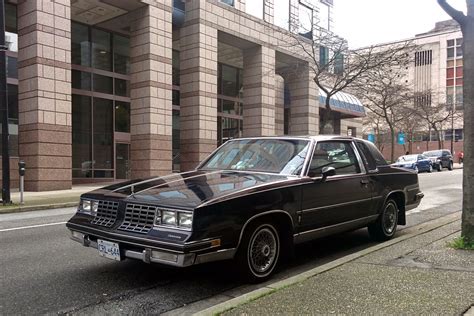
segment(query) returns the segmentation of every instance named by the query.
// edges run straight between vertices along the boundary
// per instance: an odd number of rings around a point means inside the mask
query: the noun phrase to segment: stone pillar
[[[304,66],[296,72],[294,71],[290,71],[291,75],[286,78],[288,84],[290,95],[290,106],[289,135],[319,135],[319,109],[318,90],[316,85],[312,79],[313,74],[308,66]]]
[[[243,136],[269,136],[275,134],[275,50],[262,46],[258,46],[244,51],[243,64],[243,89],[244,93],[243,108]]]
[[[26,191],[40,191],[66,189],[71,188],[72,182],[71,162],[72,148],[71,89],[70,51],[71,45],[70,0],[49,0],[37,1],[23,0],[18,2],[18,23],[19,45],[18,55],[19,95],[19,155],[26,163],[25,187]]]
[[[275,75],[275,135],[284,135],[284,79],[279,75]]]
[[[202,160],[216,148],[217,142],[217,51],[217,30],[210,26],[203,24],[199,19],[205,12],[205,0],[186,1],[186,10],[185,25],[181,28],[180,39],[181,50],[180,55],[180,130],[181,144],[181,171],[192,170]]]
[[[138,178],[162,175],[170,173],[172,168],[172,4],[171,0],[156,0],[154,3],[140,9],[135,12],[131,28],[131,164],[132,178]]]

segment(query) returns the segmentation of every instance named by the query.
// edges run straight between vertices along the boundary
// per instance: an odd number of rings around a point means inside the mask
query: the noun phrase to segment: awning
[[[351,94],[343,92],[338,92],[330,98],[330,106],[333,111],[339,112],[345,116],[354,117],[362,117],[366,115],[364,106],[358,98]],[[319,106],[324,108],[326,100],[326,93],[321,89],[319,89]]]

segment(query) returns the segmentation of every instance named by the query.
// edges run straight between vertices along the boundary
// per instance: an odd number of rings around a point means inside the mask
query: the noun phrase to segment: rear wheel
[[[452,171],[453,169],[453,163],[454,162],[450,161],[448,166],[448,170]]]
[[[442,171],[442,166],[440,162],[437,166],[437,170],[438,172]]]
[[[433,168],[431,164],[430,163],[428,172],[431,173],[433,170]]]
[[[394,235],[396,231],[397,227],[398,219],[398,207],[395,201],[390,198],[385,204],[381,213],[376,221],[368,226],[368,230],[370,237],[378,241],[385,241],[391,239]]]
[[[280,240],[278,231],[272,223],[259,223],[253,224],[245,230],[243,238],[237,254],[237,267],[241,275],[246,281],[255,282],[261,282],[268,278],[274,270],[278,262],[280,255]]]

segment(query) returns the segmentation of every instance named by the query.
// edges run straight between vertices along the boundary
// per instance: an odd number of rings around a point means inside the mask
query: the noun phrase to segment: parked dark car
[[[423,155],[419,154],[414,154],[410,155],[406,155],[399,157],[395,163],[391,166],[404,168],[411,169],[417,172],[421,172],[426,171],[431,173],[433,169],[433,165],[431,159]]]
[[[423,152],[423,156],[424,155],[431,159],[431,160],[433,164],[433,168],[438,171],[442,171],[443,168],[448,168],[449,171],[453,170],[453,157],[450,151],[445,149],[441,150],[439,150],[427,151]]]
[[[129,258],[181,267],[218,260],[234,259],[245,278],[260,282],[271,274],[282,256],[289,254],[294,244],[337,233],[367,227],[370,235],[377,240],[387,240],[393,237],[398,226],[406,223],[406,211],[418,206],[423,195],[420,191],[416,172],[390,167],[373,144],[361,139],[337,136],[318,136],[314,137],[269,137],[234,139],[226,142],[192,171],[162,177],[130,181],[83,194],[77,212],[67,223],[72,239],[87,247],[97,248],[99,255],[118,261]]]

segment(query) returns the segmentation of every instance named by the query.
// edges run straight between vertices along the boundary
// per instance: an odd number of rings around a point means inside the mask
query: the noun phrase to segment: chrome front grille
[[[118,229],[120,230],[146,234],[153,227],[156,214],[157,210],[157,206],[151,206],[145,205],[135,204],[127,203],[124,219],[121,225]]]
[[[101,201],[98,201],[98,206],[97,213],[93,220],[91,222],[92,224],[101,225],[99,226],[111,227],[115,222],[117,217],[117,213],[119,202],[99,200]]]

